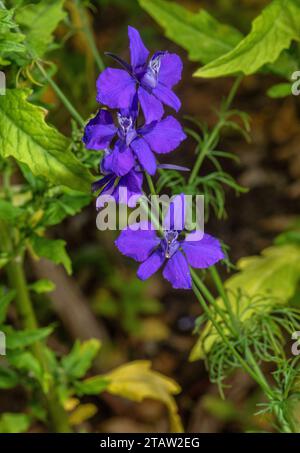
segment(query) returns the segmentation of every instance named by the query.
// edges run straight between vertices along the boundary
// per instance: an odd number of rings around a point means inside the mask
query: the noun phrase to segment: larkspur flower
[[[205,233],[200,240],[195,240],[195,232],[190,233],[181,239],[182,230],[175,229],[176,224],[175,217],[181,214],[177,212],[170,214],[171,204],[169,211],[165,218],[172,219],[169,223],[169,228],[163,232],[163,236],[159,237],[151,223],[143,222],[129,226],[123,230],[115,243],[121,253],[141,263],[136,274],[141,280],[145,280],[150,277],[163,266],[163,277],[170,282],[175,289],[192,289],[192,280],[189,267],[198,268],[207,268],[225,258],[219,240]]]
[[[100,75],[97,81],[97,101],[111,108],[117,108],[126,109],[130,108],[136,92],[147,123],[161,119],[164,112],[163,103],[178,111],[181,106],[181,102],[171,89],[181,80],[182,64],[180,57],[175,54],[161,51],[155,53],[148,62],[149,52],[142,40],[138,31],[135,28],[128,26],[128,33],[130,48],[131,63],[130,65],[109,53],[122,65],[124,69],[107,68]]]
[[[95,192],[101,190],[100,195],[105,195],[109,195],[113,197],[117,203],[123,203],[128,204],[129,207],[135,207],[136,199],[142,195],[143,173],[135,169],[133,169],[125,175],[121,177],[111,172],[104,175],[101,179],[97,181],[92,184],[92,191]],[[96,208],[100,209],[104,206],[103,198],[99,195],[96,202]],[[120,188],[127,188],[126,196],[127,195],[126,199],[120,199]],[[101,168],[101,172],[103,173],[103,169]],[[131,200],[133,204],[131,206]]]
[[[129,110],[123,108],[118,114],[118,127],[114,126],[113,117],[107,110],[100,109],[96,116],[90,120],[85,129],[83,140],[88,149],[102,149],[110,145],[114,137],[117,137],[112,153],[107,153],[102,162],[102,166],[103,170],[112,172],[122,177],[136,165],[136,158],[142,168],[152,175],[156,172],[157,164],[153,151],[159,154],[167,153],[175,149],[186,137],[180,124],[174,117],[169,116],[160,121],[154,121],[141,127],[136,127],[137,111],[137,105]]]

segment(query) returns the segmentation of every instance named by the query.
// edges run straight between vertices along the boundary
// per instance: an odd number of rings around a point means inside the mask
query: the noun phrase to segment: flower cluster
[[[88,149],[99,150],[105,150],[105,155],[101,163],[101,172],[106,175],[92,187],[96,190],[102,189],[102,194],[108,194],[114,196],[118,202],[118,188],[121,184],[127,188],[129,196],[142,193],[143,169],[151,175],[155,174],[157,167],[155,154],[164,154],[173,151],[186,137],[180,124],[174,117],[170,116],[162,119],[164,112],[163,103],[173,108],[177,111],[180,107],[180,101],[171,89],[181,78],[182,66],[181,60],[177,55],[166,52],[156,52],[148,62],[149,52],[144,45],[137,30],[128,26],[131,61],[130,65],[125,62],[118,57],[113,56],[125,69],[108,68],[101,73],[97,81],[97,101],[112,109],[119,109],[116,113],[116,125],[111,113],[105,109],[100,109],[96,116],[86,125],[83,140]],[[138,124],[140,107],[144,115],[144,124]]]
[[[181,80],[182,62],[178,55],[167,52],[158,51],[149,59],[149,52],[136,29],[128,27],[131,60],[129,64],[117,56],[110,54],[124,69],[107,68],[100,75],[97,81],[97,101],[105,106],[86,125],[83,140],[88,149],[104,150],[104,155],[100,165],[101,172],[104,176],[92,185],[95,192],[101,190],[101,195],[112,195],[118,203],[123,201],[119,199],[119,187],[126,187],[129,197],[142,194],[143,174],[155,175],[158,166],[156,155],[168,153],[176,149],[186,136],[179,122],[171,115],[164,117],[164,104],[178,112],[181,102],[171,89]],[[205,233],[200,241],[190,240],[190,236],[185,234],[183,228],[179,230],[175,228],[174,222],[165,227],[162,234],[158,237],[151,224],[146,225],[142,222],[123,230],[115,244],[123,254],[141,262],[137,275],[143,280],[148,278],[164,265],[163,275],[175,288],[192,289],[192,282],[189,267],[204,268],[209,267],[224,257],[219,241]],[[115,119],[107,108],[116,109]],[[97,200],[97,208],[101,209],[100,196]]]

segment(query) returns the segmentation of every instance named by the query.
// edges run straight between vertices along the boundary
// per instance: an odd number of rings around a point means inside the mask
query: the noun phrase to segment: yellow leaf
[[[165,404],[169,413],[170,427],[172,432],[183,432],[183,428],[176,403],[172,395],[178,394],[181,390],[180,386],[173,380],[155,371],[151,370],[151,362],[147,361],[135,361],[128,364],[122,365],[111,372],[105,375],[109,382],[106,390],[110,393],[116,395],[138,402],[140,402],[146,398],[158,400]]]
[[[69,417],[69,423],[73,426],[78,425],[82,423],[88,419],[94,416],[97,412],[97,407],[93,404],[88,404],[83,404],[77,407]]]
[[[79,399],[75,398],[68,398],[64,403],[63,405],[65,410],[68,412],[69,412],[75,409],[80,403]]]

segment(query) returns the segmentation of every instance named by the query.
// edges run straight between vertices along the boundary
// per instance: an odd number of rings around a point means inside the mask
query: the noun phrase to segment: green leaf
[[[18,376],[12,369],[1,366],[0,369],[0,389],[9,389],[15,387],[18,383],[19,381]]]
[[[25,35],[21,34],[17,29],[17,25],[14,20],[14,9],[8,10],[2,5],[0,7],[0,64],[5,65],[10,64],[11,61],[14,61],[14,54],[23,54],[27,51],[23,43]]]
[[[41,328],[28,330],[24,330],[18,331],[9,326],[5,326],[1,328],[6,335],[6,344],[7,348],[12,350],[17,349],[21,349],[27,346],[29,346],[48,337],[53,331],[53,326]]]
[[[44,110],[30,103],[26,100],[29,90],[13,89],[8,89],[5,96],[0,96],[0,154],[5,158],[12,155],[16,160],[27,164],[31,171],[36,175],[41,175],[54,184],[68,186],[76,190],[90,193],[90,185],[92,178],[89,172],[71,152],[68,148],[70,144],[67,138],[62,135],[54,128],[46,124],[44,117]]]
[[[110,381],[102,376],[95,376],[82,381],[76,382],[75,385],[76,394],[80,396],[85,395],[97,395],[105,391]]]
[[[52,261],[56,264],[62,264],[70,275],[72,271],[72,266],[70,258],[67,253],[65,248],[67,243],[63,240],[54,240],[39,236],[35,235],[30,238],[30,243],[35,254],[39,257],[47,258]]]
[[[31,352],[27,351],[19,350],[14,350],[12,351],[8,351],[7,357],[10,364],[17,369],[27,373],[29,377],[34,377],[40,384],[43,380],[43,371],[39,362],[34,356]]]
[[[291,90],[292,88],[290,83],[281,83],[279,84],[273,85],[272,87],[268,89],[267,93],[269,97],[274,98],[280,98],[285,97],[291,95]]]
[[[22,433],[27,431],[30,425],[31,420],[29,416],[25,414],[9,413],[4,413],[4,414],[0,416],[0,433],[3,434],[18,433]]]
[[[72,216],[79,212],[84,206],[88,205],[91,201],[91,195],[84,194],[81,192],[75,191],[69,188],[65,188],[65,193],[52,199],[46,209],[43,218],[43,224],[48,226],[51,225],[55,225],[61,222],[64,218],[68,216]]]
[[[89,369],[101,346],[100,342],[95,339],[91,339],[81,343],[79,341],[75,342],[75,343],[71,351],[67,356],[62,359],[62,364],[65,371],[68,376],[72,378],[79,378],[85,375],[88,370]]]
[[[29,4],[17,9],[15,17],[16,21],[24,32],[26,36],[26,44],[37,56],[42,57],[53,40],[53,36],[52,35],[58,24],[65,16],[66,14],[63,9],[64,0],[44,0],[34,4]]]
[[[11,290],[4,294],[0,295],[0,325],[5,321],[7,310],[9,305],[14,298],[16,293],[15,290]]]
[[[175,3],[162,0],[139,0],[140,5],[165,29],[167,37],[188,51],[190,60],[207,63],[217,58],[233,49],[242,38],[242,34],[232,27],[220,23],[204,10],[199,10],[196,14]]]
[[[0,200],[0,217],[4,219],[6,223],[10,223],[14,224],[17,221],[23,216],[25,215],[24,211],[21,209],[12,205],[10,202],[4,200]]]
[[[55,290],[55,284],[51,281],[47,279],[41,279],[31,284],[27,287],[32,291],[38,294],[47,293]]]
[[[262,251],[261,256],[247,257],[241,259],[237,264],[239,272],[231,277],[225,282],[225,286],[232,309],[239,317],[240,321],[245,321],[251,318],[254,313],[254,309],[249,308],[244,304],[249,303],[249,298],[238,298],[238,294],[241,293],[249,297],[260,296],[265,296],[265,302],[255,309],[255,313],[259,310],[270,311],[275,305],[288,303],[289,300],[295,293],[300,276],[300,246],[295,244],[287,244],[289,245],[273,246]],[[197,360],[204,357],[210,350],[216,341],[222,341],[209,320],[206,325],[191,353],[190,360]],[[217,304],[224,309],[224,304],[221,299],[217,299]]]
[[[254,73],[265,64],[275,62],[283,50],[288,48],[293,40],[300,40],[300,34],[299,24],[300,18],[300,0],[275,0],[271,2],[253,22],[251,31],[235,48],[226,54],[208,64],[196,72],[194,76],[203,77],[218,77],[241,72],[247,75]]]

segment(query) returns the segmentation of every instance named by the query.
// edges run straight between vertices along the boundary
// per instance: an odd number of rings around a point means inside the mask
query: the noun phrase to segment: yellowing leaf
[[[80,424],[92,417],[97,413],[97,408],[94,404],[88,403],[87,404],[83,404],[77,407],[71,415],[70,413],[69,419],[69,423],[73,426],[79,425]]]
[[[64,409],[68,412],[72,411],[73,410],[80,404],[80,400],[76,398],[70,397],[63,403]]]
[[[245,321],[253,315],[254,309],[246,309],[246,304],[249,298],[240,298],[237,304],[237,296],[240,291],[248,297],[259,296],[271,296],[266,298],[265,305],[260,305],[261,309],[267,310],[271,310],[274,304],[285,303],[293,296],[298,282],[300,278],[300,246],[293,244],[286,244],[288,245],[273,246],[262,251],[261,256],[247,257],[240,260],[237,265],[240,271],[228,279],[225,284],[232,309],[236,314],[238,310],[240,320]],[[190,360],[196,360],[204,357],[206,352],[209,352],[216,341],[221,341],[219,336],[209,321],[205,327],[193,349],[190,356]],[[217,305],[224,307],[223,300],[217,299]]]
[[[183,428],[175,400],[172,395],[178,394],[181,390],[178,384],[173,380],[157,372],[150,369],[152,363],[148,361],[135,361],[128,364],[122,365],[111,372],[105,375],[109,382],[106,389],[109,393],[123,397],[133,401],[140,402],[146,398],[158,400],[165,404],[169,412],[170,426],[172,432],[183,432]]]

